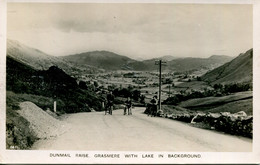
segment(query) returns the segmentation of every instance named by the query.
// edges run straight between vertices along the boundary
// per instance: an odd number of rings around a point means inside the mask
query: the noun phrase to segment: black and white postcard
[[[92,0],[80,1],[37,1],[1,0],[1,23],[0,27],[1,53],[0,59],[1,75],[0,87],[1,93],[0,111],[1,120],[0,163],[125,163],[129,164],[138,163],[150,164],[155,163],[260,163],[259,132],[260,117],[259,104],[259,51],[259,2],[247,0],[211,1],[175,1],[165,0],[160,2],[155,0],[140,1],[96,1]]]

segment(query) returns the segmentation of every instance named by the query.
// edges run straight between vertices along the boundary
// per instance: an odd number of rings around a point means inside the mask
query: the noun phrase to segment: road
[[[54,138],[37,141],[31,149],[44,150],[75,150],[96,151],[100,150],[111,151],[173,151],[214,152],[247,152],[252,150],[252,140],[250,139],[229,135],[217,132],[193,127],[185,123],[168,119],[156,117],[148,117],[147,115],[143,114],[144,108],[135,108],[133,111],[133,115],[123,115],[123,110],[114,110],[112,115],[104,115],[104,112],[79,113],[67,115],[62,120],[67,123],[69,128],[65,133]]]

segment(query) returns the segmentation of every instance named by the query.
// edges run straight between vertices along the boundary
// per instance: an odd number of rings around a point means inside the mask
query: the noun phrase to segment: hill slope
[[[213,84],[217,84],[220,83],[224,84],[233,83],[252,83],[252,75],[253,77],[252,67],[253,49],[251,49],[246,52],[246,53],[241,54],[237,57],[231,61],[207,73],[201,77],[203,81],[207,81]]]
[[[88,89],[83,89],[77,84],[76,79],[67,74],[61,69],[55,66],[51,66],[48,70],[44,70],[38,71],[16,60],[11,57],[7,57],[6,82],[6,91],[12,91],[16,93],[23,93],[60,99],[64,102],[65,105],[59,104],[59,108],[66,112],[75,112],[90,111],[90,108],[101,109],[101,101],[99,96],[92,91],[91,86],[87,86]]]
[[[75,70],[80,71],[89,72],[93,72],[95,69],[89,66],[84,66],[84,68],[81,68],[73,63],[70,62],[62,58],[57,57],[49,55],[37,49],[29,47],[17,41],[8,39],[7,42],[7,56],[11,57],[16,60],[28,65],[35,69],[40,70],[45,70],[52,66],[57,66],[62,69],[66,72],[70,74],[74,72]]]
[[[138,62],[125,56],[119,55],[115,53],[106,51],[92,51],[94,52],[89,52],[78,54],[66,56],[63,56],[63,58],[72,62],[82,65],[90,65],[95,67],[104,69],[109,70],[113,70],[128,69],[132,70],[133,69],[131,66],[127,65],[132,62]]]
[[[208,58],[188,58],[172,60],[169,65],[177,70],[184,70],[186,71],[196,69],[204,68],[209,69],[217,67],[231,60],[232,58],[232,57],[221,55],[214,55]]]

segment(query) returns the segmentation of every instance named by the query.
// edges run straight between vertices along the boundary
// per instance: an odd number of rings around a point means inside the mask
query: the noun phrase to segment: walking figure
[[[152,100],[150,102],[151,104],[149,113],[150,113],[151,117],[154,116],[155,117],[157,113],[157,102],[158,104],[157,96],[154,96]],[[147,115],[149,116],[149,114]]]
[[[128,110],[128,115],[132,115],[132,102],[130,97],[127,97],[127,100],[125,102],[124,115],[126,115],[126,110]]]
[[[108,112],[111,116],[112,115],[114,100],[114,94],[113,96],[112,91],[110,91],[110,92],[107,96],[107,102],[105,110],[105,116]]]

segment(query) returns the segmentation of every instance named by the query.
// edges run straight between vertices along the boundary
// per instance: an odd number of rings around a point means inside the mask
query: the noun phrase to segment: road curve
[[[114,110],[112,115],[104,115],[104,112],[79,113],[67,115],[62,120],[68,123],[69,129],[63,134],[54,138],[37,141],[32,148],[36,150],[66,150],[105,151],[173,151],[214,152],[248,152],[252,151],[252,141],[251,139],[234,136],[229,135],[213,131],[192,127],[185,123],[168,119],[156,117],[148,117],[147,115],[143,114],[144,108],[133,108],[133,115],[123,115],[123,110]]]

